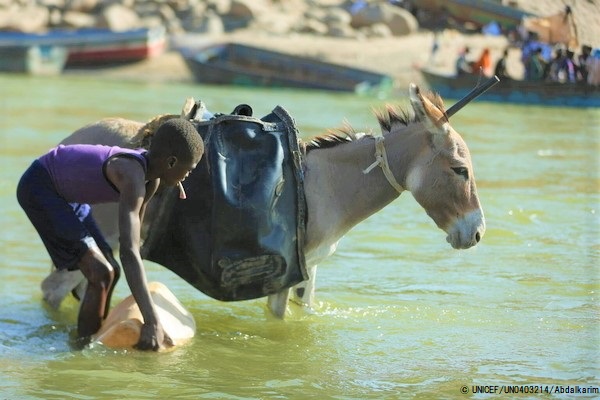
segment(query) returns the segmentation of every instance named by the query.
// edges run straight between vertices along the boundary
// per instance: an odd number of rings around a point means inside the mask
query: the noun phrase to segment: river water
[[[104,117],[119,116],[144,121],[158,114],[179,112],[186,96],[204,100],[212,111],[230,112],[238,103],[250,103],[259,117],[281,104],[294,116],[305,139],[348,122],[358,129],[378,128],[371,111],[391,99],[317,92],[209,87],[196,85],[125,83],[75,76],[42,79],[0,74],[0,150],[2,166],[0,185],[0,242],[3,250],[0,265],[0,394],[5,399],[146,399],[155,398],[258,399],[320,399],[491,398],[497,395],[472,393],[491,390],[483,386],[532,385],[524,391],[564,390],[600,387],[600,110],[551,108],[471,103],[451,120],[470,146],[488,229],[479,246],[462,252],[450,248],[441,232],[407,193],[343,237],[337,252],[319,267],[316,305],[311,313],[296,310],[283,322],[268,317],[264,299],[225,304],[207,297],[164,268],[147,261],[149,279],[164,282],[193,314],[199,330],[190,344],[165,354],[72,348],[78,303],[69,298],[57,312],[43,305],[39,284],[49,270],[48,255],[15,199],[15,183],[32,160],[79,127]],[[124,278],[117,286],[115,301],[129,295]],[[526,393],[504,398],[564,397]],[[395,101],[407,104],[403,93]]]

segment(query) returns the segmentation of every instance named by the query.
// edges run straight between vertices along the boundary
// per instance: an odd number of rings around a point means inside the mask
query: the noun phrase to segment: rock
[[[339,23],[333,23],[328,26],[328,30],[327,34],[332,37],[343,38],[352,38],[356,37],[357,33],[350,25]]]
[[[207,1],[199,0],[168,0],[166,1],[160,1],[159,4],[163,3],[172,9],[177,12],[185,12],[185,11],[195,7],[201,3],[205,3]]]
[[[37,5],[45,7],[49,9],[49,10],[56,9],[65,9],[66,5],[66,0],[38,0]],[[2,1],[0,1],[0,7],[2,7]]]
[[[392,32],[388,25],[381,23],[376,23],[368,27],[362,28],[361,30],[365,35],[366,37],[373,38],[387,38],[393,36]]]
[[[185,20],[184,29],[190,32],[200,33],[214,36],[222,34],[225,32],[224,24],[220,16],[219,17],[214,10],[210,9],[200,15],[196,15]]]
[[[155,14],[161,19],[157,24],[162,24],[166,27],[167,32],[175,34],[182,33],[184,30],[182,23],[175,12],[172,7],[167,4],[162,4],[158,6],[158,12]],[[149,16],[145,16],[138,12],[138,15],[143,16],[144,20],[144,24],[146,27],[150,23],[148,20]]]
[[[352,19],[352,15],[347,11],[343,9],[339,8],[331,8],[326,11],[324,15],[323,20],[326,24],[330,25],[334,24],[339,25],[345,25],[350,26]]]
[[[325,23],[313,18],[303,20],[303,21],[296,26],[295,31],[302,33],[307,33],[321,35],[326,35],[328,32],[328,27]]]
[[[61,27],[76,29],[86,28],[90,28],[96,26],[97,21],[95,15],[76,11],[66,11],[62,16],[62,20],[60,23]]]
[[[418,23],[415,17],[409,12],[401,8],[397,7],[390,6],[392,9],[390,20],[385,22],[391,31],[394,36],[403,36],[411,34],[417,32],[418,28]]]
[[[268,11],[268,7],[266,3],[262,0],[232,0],[228,15],[230,17],[236,18],[242,20],[251,20],[256,18],[260,18],[262,14]]]
[[[11,7],[6,10],[0,10],[0,29],[10,30],[31,33],[45,32],[50,22],[50,13],[48,8],[33,5],[21,8],[17,7]]]
[[[206,3],[206,8],[214,10],[217,14],[221,15],[223,14],[227,14],[230,12],[232,4],[232,0],[208,0],[204,3]]]
[[[403,36],[415,32],[418,28],[418,23],[412,14],[402,8],[393,6],[389,4],[384,3],[380,4],[370,4],[364,7],[354,14],[352,20],[351,25],[356,28],[361,28],[373,25],[379,23],[383,23],[389,27],[393,35],[398,36]]]
[[[98,18],[98,27],[107,28],[116,31],[122,31],[137,28],[141,26],[141,22],[137,14],[131,9],[120,4],[113,3],[103,9]]]
[[[90,13],[97,8],[99,4],[99,0],[67,0],[65,6],[65,10],[83,13]]]

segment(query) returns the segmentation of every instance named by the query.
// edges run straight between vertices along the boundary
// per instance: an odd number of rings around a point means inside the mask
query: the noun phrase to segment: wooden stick
[[[446,111],[447,118],[449,118],[461,109],[467,104],[474,99],[482,94],[500,81],[498,77],[495,75],[479,86],[478,84],[474,89],[452,106]]]

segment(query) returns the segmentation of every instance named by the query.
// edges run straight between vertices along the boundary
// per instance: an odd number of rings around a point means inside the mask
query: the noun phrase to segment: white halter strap
[[[369,166],[363,170],[363,174],[367,174],[377,166],[380,166],[386,178],[390,184],[398,193],[402,193],[403,189],[401,185],[398,183],[389,167],[387,156],[384,144],[384,136],[374,136],[375,142],[375,161]]]

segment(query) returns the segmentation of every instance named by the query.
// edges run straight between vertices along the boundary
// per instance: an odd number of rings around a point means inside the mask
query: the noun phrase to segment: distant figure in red
[[[492,65],[490,51],[488,48],[485,48],[482,53],[478,61],[473,64],[472,69],[473,74],[478,74],[483,73],[483,75],[490,76],[492,71]]]

